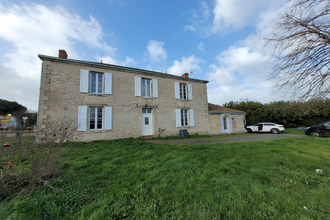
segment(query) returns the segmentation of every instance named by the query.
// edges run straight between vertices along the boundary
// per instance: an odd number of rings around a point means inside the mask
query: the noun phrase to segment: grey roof
[[[128,72],[132,72],[147,75],[156,75],[161,77],[170,78],[176,78],[182,80],[192,81],[204,83],[208,83],[208,81],[191,78],[187,78],[180,76],[164,73],[154,71],[146,70],[135,68],[121,66],[103,63],[100,63],[88,61],[79,60],[71,59],[66,59],[50,56],[39,54],[38,53],[38,57],[42,60],[56,61],[60,62],[69,63],[83,64],[83,65],[99,67],[108,69],[117,70]]]

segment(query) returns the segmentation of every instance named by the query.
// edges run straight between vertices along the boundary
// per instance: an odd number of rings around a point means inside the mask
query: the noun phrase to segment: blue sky
[[[108,63],[181,75],[186,72],[192,72],[190,77],[209,81],[208,88],[208,96],[209,102],[222,105],[226,102],[246,99],[255,101],[266,102],[288,99],[283,93],[276,93],[274,87],[275,82],[270,80],[271,65],[270,50],[264,47],[263,37],[269,32],[278,13],[284,10],[286,1],[282,0],[212,0],[208,1],[198,0],[163,1],[159,0],[111,0],[85,1],[71,0],[37,1],[1,0],[0,5],[0,98],[18,102],[33,110],[38,110],[38,103],[40,82],[41,62],[37,56],[39,54],[58,56],[58,49],[66,49],[69,58]]]

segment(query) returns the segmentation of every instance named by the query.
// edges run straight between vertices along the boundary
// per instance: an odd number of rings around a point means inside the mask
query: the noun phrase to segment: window
[[[146,79],[142,78],[142,79],[141,83],[142,81],[141,91],[142,97],[151,97],[151,79]]]
[[[84,93],[97,94],[112,94],[112,74],[110,73],[91,72],[88,70],[84,70],[82,69],[80,73],[80,92]]]
[[[177,82],[175,82],[175,97],[176,99],[185,100],[193,100],[192,89],[192,84],[183,83]]]
[[[180,99],[186,100],[187,98],[187,84],[181,83],[179,84],[180,88]]]
[[[223,118],[223,126],[225,130],[228,129],[227,122],[227,116],[226,116],[224,117]]]
[[[100,73],[91,72],[90,75],[90,92],[94,94],[102,94],[103,92],[103,75],[104,74]]]
[[[102,119],[103,112],[102,107],[90,107],[89,110],[89,127],[88,125],[89,130],[95,130],[102,129],[103,120]]]
[[[184,127],[188,126],[188,110],[186,109],[181,109],[181,126]]]
[[[108,106],[103,107],[87,106],[79,106],[78,109],[78,131],[97,130],[111,130],[112,128],[112,107]]]
[[[135,79],[135,96],[140,96],[146,98],[152,98],[150,97],[158,98],[158,80],[156,79],[151,79],[143,78],[136,76]]]
[[[194,109],[176,109],[176,127],[182,127],[195,126],[194,113]]]
[[[142,113],[151,113],[151,110],[153,109],[149,108],[142,108]]]

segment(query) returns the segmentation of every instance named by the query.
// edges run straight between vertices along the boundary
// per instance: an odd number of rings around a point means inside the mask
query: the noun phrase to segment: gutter
[[[153,71],[146,70],[128,67],[121,66],[109,64],[99,63],[95,62],[78,60],[72,59],[67,59],[50,56],[39,54],[38,53],[38,57],[42,60],[54,61],[68,63],[72,63],[81,64],[89,66],[93,66],[110,69],[118,70],[128,72],[130,72],[148,75],[154,75],[167,78],[173,78],[187,81],[191,81],[203,83],[207,83],[210,81],[196,79],[183,77],[170,74]]]

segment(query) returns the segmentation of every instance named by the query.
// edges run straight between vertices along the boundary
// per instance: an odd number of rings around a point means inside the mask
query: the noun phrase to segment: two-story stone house
[[[38,55],[42,61],[42,68],[38,120],[38,126],[48,121],[71,121],[78,126],[73,138],[74,141],[84,141],[144,136],[159,136],[178,135],[181,129],[187,129],[189,133],[209,134],[209,120],[206,81],[189,78],[187,73],[181,76],[102,63],[68,59],[65,50],[60,50],[58,57]]]

